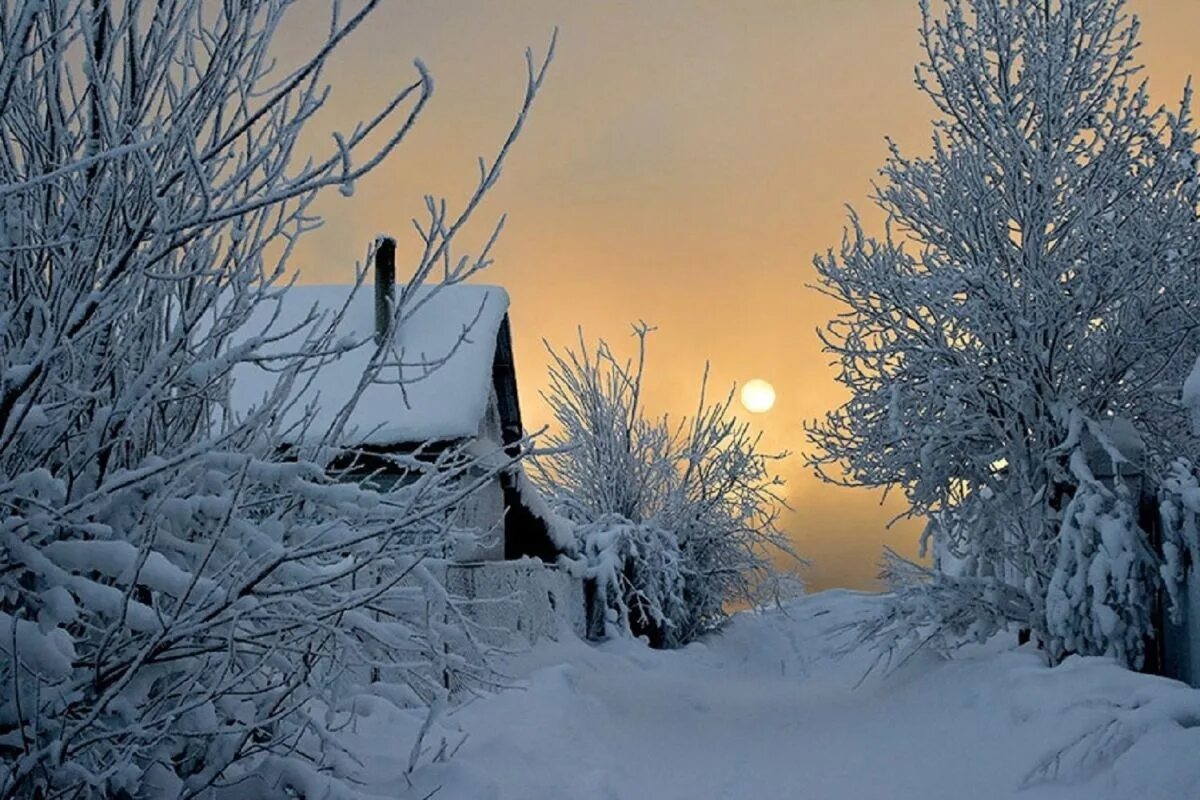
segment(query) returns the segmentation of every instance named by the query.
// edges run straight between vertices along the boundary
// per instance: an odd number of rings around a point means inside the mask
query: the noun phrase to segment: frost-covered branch
[[[961,578],[997,579],[1027,594],[1030,617],[1019,623],[1051,650],[1061,645],[1062,631],[1047,600],[1073,535],[1064,527],[1101,494],[1070,465],[1086,437],[1103,444],[1114,419],[1129,421],[1148,456],[1142,467],[1153,481],[1174,455],[1194,455],[1196,444],[1178,410],[1176,384],[1200,348],[1195,288],[1200,280],[1200,181],[1189,87],[1177,108],[1153,107],[1134,58],[1139,27],[1122,0],[944,0],[936,12],[923,1],[918,85],[938,110],[931,155],[911,158],[892,142],[873,200],[889,221],[879,236],[868,235],[854,213],[840,248],[815,258],[819,290],[841,303],[843,311],[819,333],[851,400],[809,426],[810,465],[831,482],[903,489],[912,515],[928,517],[935,545],[947,547],[962,566]],[[1066,647],[1137,657],[1119,624],[1099,638],[1074,639]],[[1126,541],[1140,537],[1135,516],[1110,507],[1127,522]],[[1091,606],[1075,593],[1073,614]],[[1078,489],[1093,499],[1070,505]],[[1092,563],[1090,554],[1073,562],[1079,570]]]
[[[198,0],[21,0],[0,10],[0,561],[0,797],[106,797],[150,791],[165,796],[209,796],[219,786],[247,781],[279,796],[295,796],[314,775],[331,787],[343,778],[328,735],[368,692],[426,712],[488,679],[482,651],[458,599],[448,595],[427,565],[461,536],[454,509],[501,465],[457,447],[414,463],[409,484],[381,492],[333,467],[357,397],[389,365],[411,364],[393,341],[348,342],[334,336],[345,308],[283,324],[279,309],[295,277],[289,261],[298,240],[318,223],[309,210],[318,192],[337,186],[344,193],[402,143],[432,97],[433,80],[420,63],[372,117],[337,135],[326,153],[305,162],[298,148],[302,132],[327,101],[323,66],[381,2],[332,3],[324,41],[296,66],[282,71],[271,46],[294,0],[209,3]],[[325,365],[356,346],[372,348],[372,366],[329,430],[317,430],[303,390]],[[530,74],[517,121],[463,212],[422,242],[434,247],[413,266],[412,281],[426,280],[493,184],[542,84],[549,58]],[[252,409],[234,408],[229,389],[238,366],[269,370],[276,380]],[[488,266],[494,234],[482,253],[446,277],[452,283]],[[417,304],[402,296],[394,309],[397,331]],[[423,365],[435,371],[450,354]]]

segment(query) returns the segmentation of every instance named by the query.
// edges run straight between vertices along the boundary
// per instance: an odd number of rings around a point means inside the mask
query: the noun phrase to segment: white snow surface
[[[404,292],[405,319],[395,339],[395,350],[373,384],[364,389],[338,445],[367,444],[380,445],[471,437],[478,435],[491,394],[492,370],[497,334],[510,302],[502,287],[468,284],[447,286],[396,287],[397,302]],[[376,349],[374,338],[374,288],[366,283],[350,298],[345,314],[333,336],[333,342],[355,345],[329,358],[312,381],[298,379],[284,427],[289,429],[302,419],[306,406],[315,406],[315,416],[307,431],[292,438],[311,440],[323,436],[357,388]],[[354,287],[345,285],[295,285],[282,294],[272,331],[285,331],[301,325],[314,308],[328,322],[345,305]],[[278,374],[267,367],[240,363],[233,371],[232,404],[235,414],[246,415],[275,386]],[[275,303],[262,303],[243,327],[247,338],[261,335],[277,310]],[[297,351],[313,327],[309,326],[262,348],[265,356]]]
[[[1034,650],[1004,639],[964,649],[949,661],[922,651],[897,668],[867,672],[875,655],[848,635],[846,627],[878,604],[878,596],[833,590],[792,601],[785,610],[738,613],[724,631],[676,652],[653,651],[630,639],[591,645],[566,634],[502,663],[515,688],[469,702],[441,719],[425,742],[430,753],[409,779],[402,775],[417,717],[378,703],[345,734],[365,797],[385,797],[490,800],[755,800],[804,798],[808,800],[991,800],[995,798],[1107,800],[1186,800],[1200,795],[1200,693],[1174,681],[1132,673],[1103,658],[1075,658],[1051,670]],[[444,741],[454,757],[435,763],[430,757]]]

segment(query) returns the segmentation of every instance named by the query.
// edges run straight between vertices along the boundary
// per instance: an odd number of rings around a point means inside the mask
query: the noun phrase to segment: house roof
[[[508,295],[501,287],[460,284],[451,286],[396,287],[397,300],[403,297],[404,318],[394,341],[395,350],[385,367],[362,393],[337,446],[412,443],[477,436],[491,397],[496,343],[508,306]],[[332,342],[351,344],[350,348],[331,357],[308,380],[306,375],[297,380],[282,428],[289,443],[316,441],[325,435],[356,390],[377,348],[374,339],[374,299],[372,287],[366,284],[351,294],[354,287],[341,285],[296,285],[282,294],[272,331],[283,331],[300,325],[314,310],[322,320],[262,349],[265,355],[295,352],[312,330],[327,326],[344,304],[347,311],[333,333]],[[274,387],[279,374],[266,365],[242,364],[233,369],[232,406],[238,416],[253,410]],[[276,303],[262,303],[244,326],[248,336],[258,336],[276,313]],[[309,406],[315,416],[305,432],[297,429]]]

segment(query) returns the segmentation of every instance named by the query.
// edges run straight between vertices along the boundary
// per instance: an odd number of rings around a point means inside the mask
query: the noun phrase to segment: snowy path
[[[919,657],[890,675],[873,674],[860,683],[870,655],[859,652],[836,658],[837,628],[873,601],[870,597],[835,591],[802,600],[790,612],[740,616],[723,635],[678,652],[655,652],[626,641],[596,647],[577,642],[549,644],[515,662],[525,688],[482,699],[456,712],[447,723],[470,734],[450,763],[427,767],[404,797],[420,797],[440,785],[436,798],[624,800],[806,798],[857,799],[1118,798],[1185,800],[1200,798],[1200,726],[1200,713],[1200,694],[1167,681],[1132,675],[1098,659],[1078,660],[1053,671],[1041,667],[1035,653],[982,647],[951,662]],[[1060,780],[1019,787],[1039,762],[1091,730],[1107,734],[1064,756]]]

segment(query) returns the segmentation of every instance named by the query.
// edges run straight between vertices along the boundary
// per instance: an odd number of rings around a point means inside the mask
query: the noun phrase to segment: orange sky
[[[714,389],[762,376],[775,384],[779,399],[773,411],[755,417],[769,446],[799,451],[805,447],[802,424],[844,398],[813,332],[836,308],[808,288],[813,253],[839,243],[846,202],[865,210],[870,183],[885,155],[884,135],[921,150],[928,136],[931,107],[912,85],[912,68],[918,57],[916,0],[801,0],[590,2],[559,0],[386,0],[365,29],[355,34],[326,75],[335,88],[318,135],[366,116],[413,76],[412,58],[422,57],[437,81],[434,98],[409,140],[348,199],[334,193],[317,204],[328,224],[308,238],[296,260],[306,282],[344,282],[376,232],[397,234],[402,258],[417,242],[408,220],[422,209],[425,192],[465,199],[476,177],[476,156],[493,153],[510,126],[524,88],[523,47],[543,51],[553,26],[560,26],[559,52],[532,118],[476,223],[476,243],[501,211],[510,214],[494,265],[482,279],[508,287],[525,423],[533,430],[548,420],[537,392],[546,383],[543,340],[568,344],[578,326],[623,348],[631,322],[642,318],[659,327],[650,344],[650,405],[677,413],[690,412],[705,359],[711,360]],[[912,552],[919,525],[883,526],[902,507],[871,492],[827,486],[809,476],[796,455],[783,468],[793,512],[784,521],[800,552],[815,563],[806,573],[810,587],[871,587],[882,545]],[[1135,0],[1130,7],[1143,17],[1143,56],[1158,99],[1173,102],[1188,74],[1200,71],[1200,1]],[[288,51],[309,49],[326,23],[311,0],[294,13],[281,36]]]

